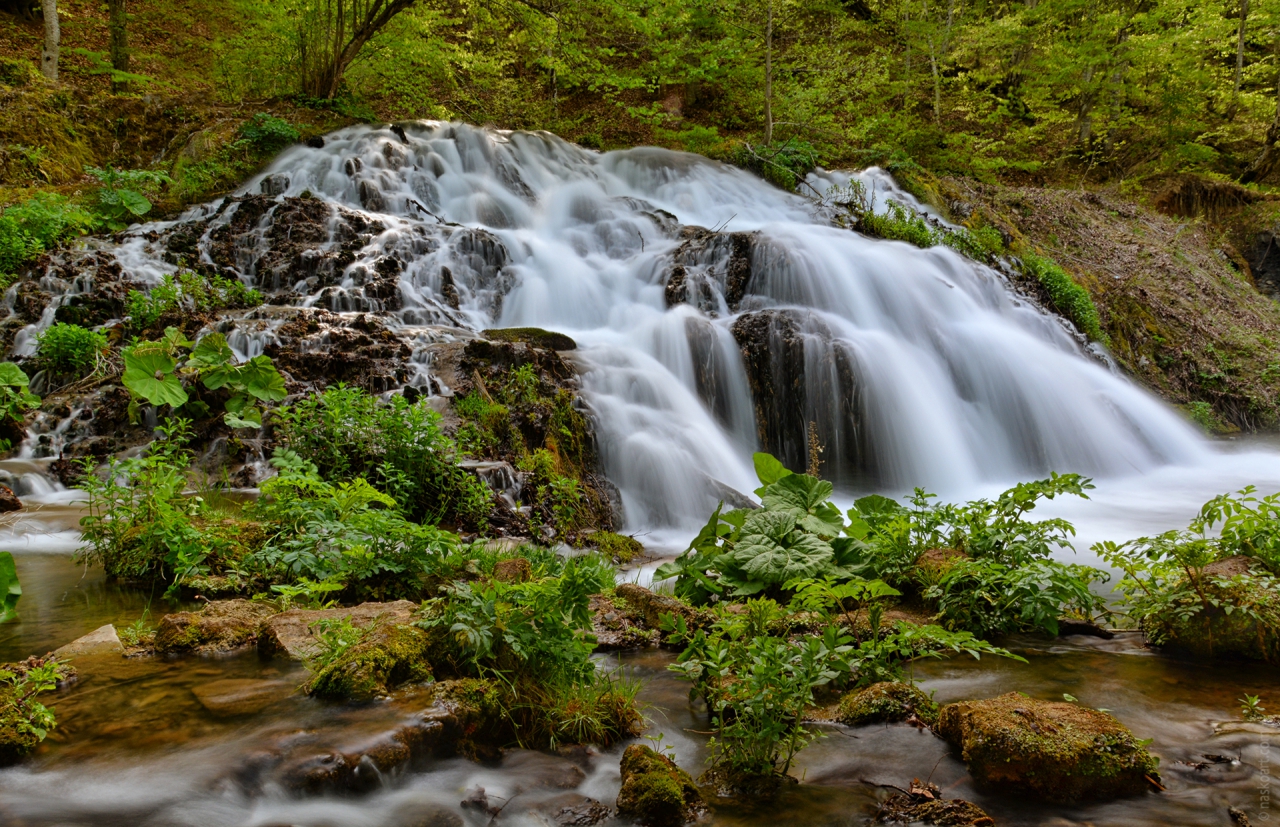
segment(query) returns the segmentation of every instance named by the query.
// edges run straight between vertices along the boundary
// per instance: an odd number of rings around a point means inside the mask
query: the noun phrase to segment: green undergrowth
[[[241,281],[217,276],[207,276],[187,271],[165,275],[160,283],[145,291],[129,290],[126,301],[126,311],[131,328],[140,334],[155,333],[169,324],[206,313],[227,309],[251,308],[262,304],[263,298],[257,290],[246,287]]]

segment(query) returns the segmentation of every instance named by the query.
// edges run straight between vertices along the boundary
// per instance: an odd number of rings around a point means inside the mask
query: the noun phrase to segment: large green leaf
[[[733,560],[752,578],[770,584],[781,584],[794,579],[816,577],[832,562],[833,553],[830,545],[814,535],[801,533],[792,535],[781,541],[762,534],[744,535],[734,549]]]
[[[768,486],[793,473],[778,460],[768,453],[758,452],[753,455],[754,466],[758,477],[764,486]]]
[[[126,349],[123,354],[125,369],[122,382],[130,391],[143,398],[153,405],[168,405],[179,407],[188,401],[188,396],[175,372],[176,363],[163,344],[147,342]]]
[[[4,362],[0,364],[0,386],[27,387],[29,384],[29,379],[23,370],[19,366],[12,362]]]
[[[224,420],[228,426],[234,429],[258,429],[262,427],[262,411],[254,406],[243,408],[238,414],[229,412],[224,415]]]
[[[287,392],[283,378],[267,356],[256,356],[240,367],[240,380],[248,392],[258,399],[265,401],[277,402],[286,398]]]
[[[828,501],[833,492],[832,484],[804,474],[790,474],[764,489],[761,499],[766,510],[790,510],[796,514],[798,522],[808,531],[828,537],[835,537],[844,530],[845,524],[839,509]]]
[[[143,216],[150,212],[152,204],[145,196],[136,191],[128,189],[119,189],[118,193],[120,204],[131,213],[136,216]]]
[[[22,590],[18,580],[14,558],[10,552],[0,552],[0,624],[16,618],[16,606],[22,594]]]
[[[199,370],[229,363],[233,358],[233,353],[224,335],[220,333],[214,332],[206,335],[200,339],[191,353],[188,365]]]

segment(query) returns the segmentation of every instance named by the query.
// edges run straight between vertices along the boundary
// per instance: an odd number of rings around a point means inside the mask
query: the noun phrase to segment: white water
[[[1137,502],[1148,474],[1181,479],[1177,523],[1208,495],[1246,482],[1280,481],[1272,454],[1224,458],[1175,412],[1088,354],[1065,324],[1013,295],[999,274],[942,247],[923,250],[834,228],[811,199],[783,192],[741,171],[693,155],[648,148],[596,154],[540,133],[501,133],[451,124],[407,125],[404,139],[390,129],[355,127],[328,136],[324,148],[293,147],[242,190],[258,193],[267,179],[288,197],[307,193],[381,221],[387,228],[347,267],[339,295],[313,293],[307,304],[328,303],[336,310],[377,308],[362,292],[363,275],[384,254],[400,259],[404,325],[541,326],[576,338],[586,397],[597,415],[604,469],[622,491],[630,530],[649,530],[651,538],[685,538],[719,497],[712,480],[745,492],[755,486],[749,457],[758,446],[752,400],[725,293],[726,246],[686,261],[690,286],[707,290],[693,303],[667,308],[663,288],[681,239],[675,222],[728,232],[759,231],[749,257],[751,275],[739,310],[785,309],[803,338],[805,400],[801,421],[814,423],[824,448],[824,471],[852,490],[906,490],[919,485],[949,496],[968,496],[1052,470],[1099,477],[1119,500]],[[153,282],[170,269],[140,233],[118,249],[119,261],[136,278]],[[909,201],[882,172],[858,174],[881,195]],[[441,298],[447,266],[461,301],[455,311]],[[839,381],[835,364],[851,366],[857,399]],[[816,174],[809,181],[817,190],[848,176]]]

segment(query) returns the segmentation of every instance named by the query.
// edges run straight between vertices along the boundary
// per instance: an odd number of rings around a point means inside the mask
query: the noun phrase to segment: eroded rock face
[[[954,703],[942,708],[935,731],[959,750],[977,784],[996,790],[1031,792],[1055,803],[1139,794],[1150,788],[1156,775],[1157,761],[1123,724],[1107,713],[1064,702],[1045,702],[1012,692],[992,699]]]
[[[837,720],[847,725],[858,726],[875,723],[894,723],[914,720],[926,725],[931,725],[937,721],[938,707],[923,691],[911,684],[900,682],[880,682],[849,693],[842,698],[837,711]]]
[[[198,612],[183,612],[165,615],[157,626],[155,645],[157,653],[187,653],[211,654],[228,651],[256,643],[262,621],[274,614],[275,610],[270,605],[241,599],[211,602]]]
[[[625,749],[621,762],[622,785],[616,804],[619,815],[633,820],[644,827],[678,827],[698,821],[710,813],[692,777],[665,756],[644,745],[634,744]]]

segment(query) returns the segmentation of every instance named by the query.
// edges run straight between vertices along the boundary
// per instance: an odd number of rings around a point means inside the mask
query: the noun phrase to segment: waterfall
[[[353,242],[334,224],[300,268],[277,267],[248,244],[242,248],[240,278],[265,290],[293,291],[302,305],[389,314],[408,340],[427,327],[537,326],[569,334],[578,342],[584,397],[594,411],[605,472],[621,490],[630,528],[686,528],[702,522],[717,499],[755,487],[750,453],[766,448],[801,470],[815,451],[823,472],[847,491],[923,488],[953,492],[1059,470],[1110,478],[1203,459],[1212,451],[1177,414],[1095,358],[1062,322],[1017,295],[999,273],[941,246],[929,249],[869,238],[835,226],[813,199],[784,192],[742,171],[695,155],[647,147],[600,154],[543,133],[507,132],[427,122],[383,128],[352,127],[327,136],[322,147],[294,146],[240,190],[274,196],[277,210],[313,208],[360,223],[365,235]],[[134,229],[116,251],[121,267],[152,283],[168,268],[155,231],[172,231],[184,220]],[[879,196],[915,204],[885,173],[858,173]],[[241,204],[230,198],[190,213],[232,224]],[[246,353],[260,351],[263,334],[242,333],[231,340]],[[849,177],[811,175],[809,190]],[[270,224],[255,213],[247,226]],[[199,243],[217,243],[214,229]]]

